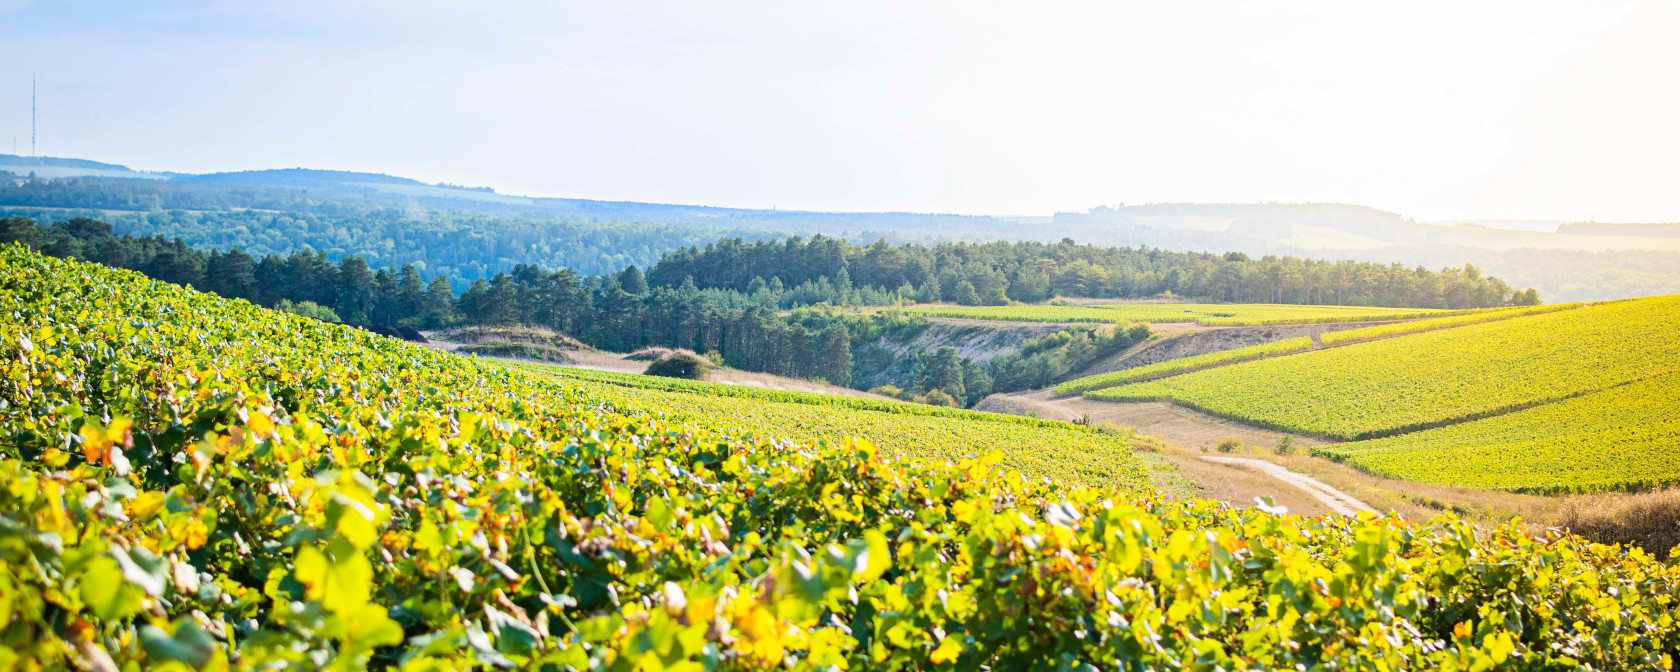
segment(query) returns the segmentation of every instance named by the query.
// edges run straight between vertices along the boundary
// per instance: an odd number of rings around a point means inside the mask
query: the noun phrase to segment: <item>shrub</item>
[[[325,322],[337,323],[341,321],[338,315],[329,307],[322,306],[310,301],[305,301],[294,303],[283,298],[276,306],[277,310],[315,319]]]
[[[1233,453],[1237,451],[1241,448],[1241,442],[1235,438],[1226,438],[1217,445],[1217,450],[1222,453]]]
[[[901,398],[906,394],[904,390],[896,386],[889,384],[885,384],[869,389],[870,393],[893,398]]]
[[[1278,441],[1275,451],[1277,455],[1292,455],[1296,453],[1296,448],[1294,444],[1292,435],[1285,434]]]
[[[929,390],[924,397],[925,403],[933,405],[953,407],[953,408],[960,407],[959,403],[954,397],[943,390],[939,389]]]
[[[710,367],[707,361],[691,353],[681,352],[676,352],[652,362],[645,371],[647,375],[696,380],[703,379],[709,371]]]

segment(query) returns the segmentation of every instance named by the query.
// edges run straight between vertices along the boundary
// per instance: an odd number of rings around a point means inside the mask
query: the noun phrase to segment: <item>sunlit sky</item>
[[[0,152],[14,135],[28,153],[30,72],[40,76],[39,152],[120,163],[143,169],[201,172],[297,166],[384,172],[521,194],[793,209],[1040,214],[1125,202],[1350,202],[1385,208],[1422,220],[1475,217],[1680,222],[1680,1],[1442,3],[703,2],[185,1],[121,2],[0,0]]]

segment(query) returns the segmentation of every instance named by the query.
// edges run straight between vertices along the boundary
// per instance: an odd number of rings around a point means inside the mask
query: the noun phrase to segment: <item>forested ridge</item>
[[[1160,249],[1080,245],[1068,239],[1052,244],[1029,242],[945,243],[930,247],[917,244],[853,246],[846,241],[817,235],[806,241],[794,236],[783,240],[724,239],[703,248],[687,247],[668,254],[647,273],[650,284],[675,287],[690,277],[699,285],[752,292],[772,278],[789,287],[829,280],[832,284],[909,292],[916,300],[998,305],[1011,301],[1038,302],[1055,296],[1143,298],[1169,294],[1233,302],[1353,305],[1466,309],[1539,302],[1538,292],[1520,292],[1468,265],[1435,272],[1422,267],[1347,261],[1334,262],[1285,256],[1253,258],[1241,253],[1216,254],[1175,252]]]
[[[1469,268],[1436,273],[1367,264],[1325,264],[1294,259],[1273,260],[1060,244],[911,245],[858,247],[827,236],[754,244],[732,239],[671,254],[646,275],[634,264],[619,272],[588,275],[527,264],[471,282],[460,292],[447,274],[424,275],[415,263],[377,268],[354,254],[335,263],[319,250],[254,256],[239,248],[200,250],[177,238],[117,236],[110,224],[90,218],[73,218],[47,225],[22,217],[0,218],[0,243],[20,242],[47,254],[138,270],[156,279],[331,321],[428,329],[454,325],[529,325],[550,328],[598,348],[621,351],[660,345],[713,353],[736,368],[860,386],[893,385],[918,395],[938,390],[955,405],[971,405],[989,393],[1037,387],[1146,336],[1148,330],[1077,326],[1027,343],[1021,352],[977,362],[948,349],[897,355],[875,348],[855,359],[852,351],[885,338],[907,343],[927,322],[889,310],[866,316],[836,310],[839,305],[887,305],[902,301],[949,299],[940,288],[946,282],[957,289],[956,301],[975,302],[1042,295],[1106,296],[1127,286],[1111,278],[1168,277],[1172,291],[1221,290],[1218,277],[1243,282],[1254,269],[1331,267],[1328,277],[1361,270],[1413,291],[1418,302],[1477,301],[1464,307],[1539,300],[1533,293],[1517,293]],[[1338,287],[1312,289],[1315,296]],[[1349,283],[1341,291],[1364,291]],[[1276,299],[1295,298],[1285,290]]]

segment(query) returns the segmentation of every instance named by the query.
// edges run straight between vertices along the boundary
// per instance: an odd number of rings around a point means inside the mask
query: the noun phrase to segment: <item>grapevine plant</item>
[[[727,420],[676,423],[557,382],[88,265],[42,258],[15,247],[0,250],[0,475],[0,667],[18,669],[610,669],[614,670],[881,669],[1023,670],[1168,669],[1671,669],[1680,644],[1675,614],[1680,565],[1558,534],[1534,538],[1519,524],[1481,531],[1447,516],[1421,525],[1382,515],[1314,518],[1049,482],[996,468],[1000,454],[942,464],[889,461],[864,441],[788,442],[730,434]]]

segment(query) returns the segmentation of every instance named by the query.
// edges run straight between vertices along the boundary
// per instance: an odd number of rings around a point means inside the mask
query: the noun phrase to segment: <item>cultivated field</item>
[[[1547,494],[1611,490],[1646,490],[1680,483],[1680,373],[1668,373],[1559,402],[1481,420],[1383,439],[1330,445],[1317,451],[1380,475],[1421,482]]]
[[[790,410],[751,415],[753,406],[844,412],[893,433],[898,418],[1055,433],[1056,428],[711,396],[528,374],[87,264],[43,258],[15,246],[0,249],[0,479],[1,654],[27,669],[695,669],[1084,669],[1121,664],[1141,669],[1665,669],[1679,649],[1680,564],[1515,525],[1479,530],[1448,516],[1424,525],[1375,514],[1315,519],[1026,478],[994,468],[1008,453],[938,465],[898,461],[868,443],[770,438],[800,431]]]
[[[1168,400],[1219,415],[1272,428],[1311,433],[1348,440],[1396,434],[1488,416],[1584,394],[1680,367],[1680,354],[1675,335],[1680,332],[1680,296],[1624,301],[1440,330],[1250,362],[1086,393],[1089,398],[1110,401]]]
[[[1050,478],[1074,484],[1146,491],[1151,475],[1124,440],[1076,424],[897,401],[756,388],[631,374],[621,374],[537,365],[514,365],[536,374],[549,376],[569,386],[575,386],[627,409],[646,409],[671,419],[699,422],[728,417],[728,432],[746,438],[838,441],[852,436],[873,441],[887,456],[940,463],[1002,451],[1001,468],[1017,470],[1030,479]]]

